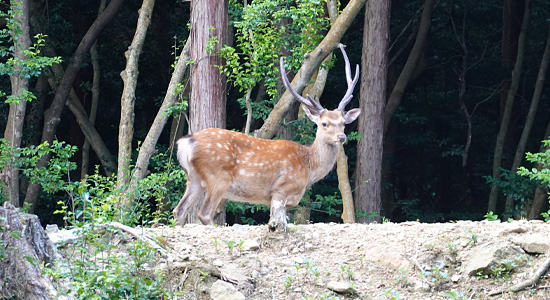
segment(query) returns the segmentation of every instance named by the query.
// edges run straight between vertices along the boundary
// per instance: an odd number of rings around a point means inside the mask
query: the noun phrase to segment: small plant
[[[456,257],[458,253],[457,246],[457,244],[455,243],[450,243],[452,244],[448,244],[447,246],[449,250],[449,254],[453,257]]]
[[[426,278],[430,280],[436,287],[438,287],[447,282],[449,275],[448,273],[444,271],[445,266],[444,262],[440,261],[439,264],[431,268],[430,271],[425,271],[423,274]]]
[[[390,300],[400,300],[401,298],[401,294],[396,290],[394,290],[390,288],[381,288],[381,289],[383,292],[382,296],[381,294],[381,299]]]
[[[285,277],[284,283],[285,291],[288,291],[291,286],[293,281],[293,277],[290,275],[289,275]]]
[[[494,221],[499,220],[498,215],[493,213],[493,211],[489,211],[488,213],[484,215],[485,220],[490,221]]]
[[[467,291],[458,292],[455,290],[450,290],[452,291],[442,293],[441,296],[447,298],[455,300],[466,300],[469,299],[465,296],[466,292]]]
[[[473,244],[475,246],[477,243],[477,236],[473,231],[469,230],[468,232],[469,236],[468,243],[467,241],[467,246],[470,246],[468,245]]]
[[[354,274],[350,267],[347,266],[343,264],[341,264],[339,265],[340,269],[340,275],[342,279],[351,281],[352,279],[353,281]]]

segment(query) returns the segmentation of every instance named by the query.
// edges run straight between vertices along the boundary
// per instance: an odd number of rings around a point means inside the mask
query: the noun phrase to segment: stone
[[[245,296],[240,292],[231,284],[222,280],[218,280],[212,284],[210,291],[210,296],[212,300],[244,300]]]
[[[519,245],[525,252],[537,254],[543,254],[547,253],[550,248],[550,242],[547,237],[541,235],[535,234],[533,235],[523,235],[515,239],[515,243]]]
[[[342,294],[357,294],[357,292],[349,283],[340,281],[331,281],[327,283],[326,287],[331,290],[337,293]]]
[[[260,246],[258,242],[254,240],[245,240],[243,243],[242,247],[244,251],[254,251],[259,250]]]
[[[503,260],[511,260],[519,267],[525,265],[526,262],[525,253],[521,248],[508,242],[503,242],[501,243],[490,243],[479,245],[472,251],[468,255],[464,260],[462,270],[465,274],[474,275],[480,271],[488,271],[493,267],[500,265]]]

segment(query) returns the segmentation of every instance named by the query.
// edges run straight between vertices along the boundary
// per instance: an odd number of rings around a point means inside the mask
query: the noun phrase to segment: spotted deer
[[[326,176],[334,166],[340,145],[346,141],[344,126],[354,121],[362,111],[358,108],[345,112],[345,107],[352,98],[352,93],[359,77],[359,66],[357,65],[355,75],[352,81],[349,61],[344,49],[340,46],[346,63],[345,69],[348,88],[337,109],[328,111],[309,96],[302,97],[292,88],[286,74],[282,56],[280,60],[280,74],[286,88],[298,100],[309,119],[317,124],[315,141],[310,145],[302,145],[293,141],[261,139],[241,133],[217,128],[208,128],[181,138],[177,143],[177,156],[188,177],[186,191],[173,212],[176,221],[181,224],[184,220],[191,206],[205,193],[205,199],[197,215],[202,224],[213,224],[214,213],[222,210],[226,200],[268,205],[271,209],[268,226],[270,230],[287,227],[286,209],[297,205],[308,187]]]

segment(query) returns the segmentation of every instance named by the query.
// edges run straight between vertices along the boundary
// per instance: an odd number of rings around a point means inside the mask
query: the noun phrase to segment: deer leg
[[[281,229],[286,231],[286,227],[288,219],[286,212],[286,200],[282,201],[278,199],[286,199],[283,197],[276,197],[274,196],[271,201],[270,215],[270,219],[268,223],[268,227],[270,231],[274,231],[278,229]]]
[[[186,215],[190,208],[199,198],[204,192],[204,189],[201,184],[200,180],[194,180],[188,177],[187,185],[186,190],[183,196],[176,207],[174,208],[173,213],[174,217],[179,225],[183,225]]]

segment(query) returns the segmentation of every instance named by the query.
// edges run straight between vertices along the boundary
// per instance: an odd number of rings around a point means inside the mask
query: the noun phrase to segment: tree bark
[[[500,178],[500,170],[506,134],[510,123],[511,115],[516,93],[518,89],[520,81],[524,55],[525,43],[530,11],[529,6],[530,0],[525,0],[525,9],[520,33],[518,41],[517,55],[516,60],[512,74],[512,79],[510,88],[508,91],[507,99],[505,105],[499,130],[496,139],[492,171],[492,176],[495,180]],[[496,211],[499,190],[498,185],[493,184],[490,192],[487,211]]]
[[[131,44],[125,54],[127,61],[126,68],[121,72],[121,76],[124,82],[124,86],[121,101],[121,115],[119,127],[118,146],[117,188],[121,193],[121,198],[127,200],[128,193],[136,193],[132,190],[128,190],[128,186],[131,178],[130,168],[134,122],[135,89],[137,84],[139,59],[150,22],[155,0],[144,0],[139,11],[139,16],[134,37]],[[123,208],[127,205],[128,201],[122,201]]]
[[[373,212],[379,215],[374,219],[358,218],[359,222],[381,221],[381,186],[384,122],[384,106],[386,97],[387,67],[389,39],[390,1],[369,1],[366,6],[362,56],[361,97],[359,102],[363,113],[359,117],[359,130],[363,135],[358,144],[356,171],[355,209],[369,213]]]
[[[545,78],[546,73],[550,59],[550,29],[548,33],[546,45],[542,60],[540,66],[529,110],[527,115],[526,120],[515,155],[511,170],[513,172],[515,172],[522,162],[525,155],[525,149],[534,121],[538,106],[544,86]],[[511,211],[514,206],[514,199],[511,197],[507,197],[505,207],[505,211]]]
[[[367,0],[351,0],[338,17],[327,34],[318,46],[306,56],[303,64],[292,81],[291,86],[300,94],[308,84],[310,79],[319,67],[325,58],[334,50],[338,47],[340,40]],[[287,113],[295,102],[293,96],[287,91],[285,91],[265,121],[262,127],[255,132],[257,137],[269,139],[273,137],[276,131],[279,127],[283,118]]]
[[[426,46],[431,26],[431,17],[436,1],[434,0],[425,0],[424,6],[416,39],[408,58],[387,101],[385,108],[383,117],[384,119],[384,131],[387,131],[391,120],[401,101],[403,95],[408,84],[415,73],[417,65],[420,60]]]
[[[192,1],[191,18],[191,59],[195,64],[191,70],[191,93],[189,109],[189,134],[211,127],[224,128],[226,123],[226,78],[215,65],[223,65],[223,60],[217,54],[222,45],[226,44],[226,40],[228,25],[227,1],[210,0]],[[190,210],[184,223],[197,223],[197,215],[203,201],[202,197]],[[225,211],[214,219],[217,224],[223,225],[225,221]],[[216,37],[218,41],[214,46],[211,53],[207,51],[211,37]]]
[[[57,127],[61,120],[61,115],[68,98],[70,91],[82,64],[84,57],[101,32],[114,17],[122,5],[125,0],[112,0],[104,11],[94,22],[88,30],[76,50],[71,62],[67,68],[65,74],[61,80],[51,105],[45,112],[44,123],[41,142],[52,142],[56,133]],[[31,204],[30,212],[33,212],[36,204],[41,187],[39,184],[30,184],[27,190],[25,202]],[[51,155],[44,155],[41,160],[37,163],[37,168],[46,166]]]
[[[10,33],[13,38],[14,44],[14,54],[15,58],[21,61],[27,60],[23,51],[30,49],[31,44],[29,22],[29,0],[22,0],[19,2],[10,2],[11,10],[21,12],[15,14],[14,21],[19,24],[18,28],[19,32],[12,32]],[[18,102],[14,102],[10,104],[7,125],[4,133],[4,137],[9,145],[14,148],[20,148],[23,134],[23,127],[27,102],[25,99]],[[19,184],[19,170],[9,162],[2,171],[8,187],[4,192],[12,205],[20,207]],[[21,66],[16,64],[13,71],[13,75],[10,75],[11,89],[11,95],[21,95],[29,89],[29,79],[21,75]]]
[[[44,231],[37,216],[19,212],[9,204],[0,208],[0,243],[3,252],[6,256],[0,261],[0,299],[20,299],[39,300],[62,299],[74,299],[70,297],[66,297],[58,294],[52,281],[48,278],[41,275],[40,267],[42,263],[50,267],[54,267],[56,261],[63,259]]]

